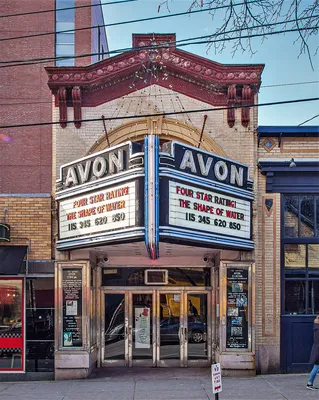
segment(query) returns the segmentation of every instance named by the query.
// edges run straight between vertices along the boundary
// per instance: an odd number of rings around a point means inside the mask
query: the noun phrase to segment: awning
[[[0,246],[0,275],[16,275],[19,273],[21,265],[25,256],[27,252],[27,246]]]

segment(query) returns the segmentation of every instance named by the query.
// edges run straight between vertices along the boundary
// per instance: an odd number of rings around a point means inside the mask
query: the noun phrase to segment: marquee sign
[[[169,224],[172,225],[189,229],[211,233],[249,239],[251,235],[250,230],[251,223],[250,214],[251,207],[249,201],[232,197],[213,191],[172,181],[169,181]]]
[[[167,142],[163,147],[164,152],[161,155],[160,163],[182,173],[186,173],[195,177],[206,179],[212,182],[224,184],[230,187],[241,188],[245,189],[249,187],[248,172],[248,166],[196,148],[191,146],[175,142]]]
[[[190,146],[174,142],[170,142],[164,146],[164,152],[160,153],[160,205],[167,205],[165,209],[161,207],[159,224],[160,240],[210,247],[219,247],[247,249],[253,249],[251,226],[251,213],[253,196],[252,187],[252,182],[249,178],[249,171],[248,166],[198,149]]]
[[[141,153],[141,145],[137,143],[127,142],[113,147],[75,161],[71,163],[64,165],[60,168],[60,179],[57,183],[57,192],[72,188],[78,189],[86,184],[107,180],[120,174],[128,171],[135,167],[143,166],[143,153]]]
[[[57,249],[69,249],[98,244],[108,244],[136,240],[144,241],[150,257],[154,259],[159,257],[159,241],[184,243],[199,246],[253,250],[251,213],[253,194],[248,166],[194,147],[175,142],[165,143],[160,150],[159,139],[154,135],[149,135],[144,142],[144,146],[129,142],[102,151],[62,166],[56,194],[59,212],[59,239],[57,243]]]
[[[57,243],[57,249],[65,249],[80,248],[84,246],[136,240],[144,240],[144,156],[141,145],[128,142],[121,145],[110,148],[62,166],[60,170],[60,179],[57,183],[57,191],[56,198],[58,202],[59,226],[59,235]]]
[[[59,202],[59,235],[60,239],[66,239],[104,233],[135,226],[137,223],[136,202],[138,190],[138,181],[135,180],[124,184],[100,189],[96,191],[63,200]]]

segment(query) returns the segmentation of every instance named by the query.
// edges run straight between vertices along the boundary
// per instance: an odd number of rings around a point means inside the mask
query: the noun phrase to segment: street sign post
[[[215,394],[215,400],[218,400],[219,396],[219,394],[222,390],[222,386],[221,373],[220,363],[215,363],[217,364],[212,364],[211,369],[212,376],[212,380],[213,394]]]

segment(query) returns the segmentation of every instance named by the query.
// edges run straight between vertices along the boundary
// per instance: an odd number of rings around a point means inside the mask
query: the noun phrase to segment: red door
[[[24,278],[0,278],[0,372],[9,371],[24,371]]]

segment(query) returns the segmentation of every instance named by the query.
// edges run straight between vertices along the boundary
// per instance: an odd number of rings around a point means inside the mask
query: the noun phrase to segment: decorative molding
[[[67,114],[66,95],[67,97],[66,89],[63,85],[61,88],[60,86],[57,92],[57,98],[59,109],[59,119],[60,125],[63,129],[64,128],[67,126]]]
[[[176,140],[192,146],[197,146],[201,132],[196,128],[177,120],[171,118],[159,116],[154,119],[158,122],[157,128],[151,127],[153,118],[143,118],[135,119],[123,124],[108,132],[109,141],[111,146],[115,146],[127,140],[143,142],[145,135],[150,134],[149,129],[153,129],[153,133],[156,130],[160,140],[171,141]],[[220,147],[211,137],[204,133],[202,139],[201,149],[214,153],[226,158],[226,154]],[[87,155],[103,150],[108,146],[105,134],[103,134],[88,151]]]
[[[241,123],[243,127],[247,128],[249,124],[250,120],[250,109],[247,105],[252,104],[253,99],[252,98],[252,91],[249,85],[244,85],[242,89],[242,97],[241,95],[242,101],[242,106],[244,106],[241,110]]]
[[[277,295],[276,291],[277,287],[276,271],[277,265],[277,250],[276,246],[277,240],[277,233],[276,229],[277,223],[276,208],[277,210],[276,199],[276,195],[264,195],[262,198],[262,272],[262,337],[275,337],[277,333],[276,324]],[[272,231],[273,246],[266,246],[265,240],[269,237],[269,230]],[[266,292],[266,288],[272,288],[271,292]],[[267,206],[267,200],[271,200],[268,205],[272,204],[271,207]],[[271,309],[269,308],[268,304],[272,305]]]
[[[74,124],[77,129],[79,129],[81,126],[82,115],[81,104],[81,91],[80,87],[77,86],[72,88],[72,100],[74,112]]]
[[[70,88],[81,87],[82,106],[96,106],[150,85],[152,83],[140,80],[136,86],[130,88],[135,73],[140,67],[147,54],[147,49],[143,49],[144,45],[148,47],[155,38],[157,44],[167,42],[167,46],[158,48],[158,63],[164,66],[169,79],[160,79],[156,84],[176,91],[215,106],[226,106],[228,102],[228,89],[229,85],[245,86],[244,94],[250,91],[251,95],[258,93],[261,82],[261,74],[264,68],[264,64],[248,65],[223,65],[187,52],[176,49],[174,44],[176,39],[175,34],[163,35],[145,34],[147,35],[133,35],[133,42],[135,46],[139,44],[141,48],[132,50],[120,55],[115,56],[85,67],[46,67],[48,78],[48,85],[55,95],[61,87]],[[239,92],[237,103],[241,104],[241,92]],[[234,100],[237,93],[230,99]]]
[[[236,85],[232,85],[228,87],[227,100],[228,100],[227,105],[228,107],[232,107],[235,106],[236,102]],[[229,108],[227,111],[227,119],[229,127],[233,127],[235,123],[235,109],[233,108]]]
[[[270,138],[266,138],[262,143],[263,148],[268,152],[271,152],[276,145],[275,141],[274,140]],[[267,143],[271,143],[271,146],[269,147],[267,147]]]

